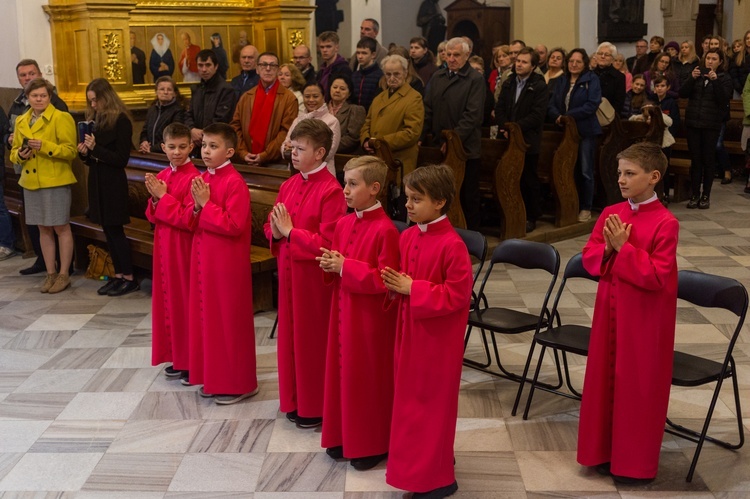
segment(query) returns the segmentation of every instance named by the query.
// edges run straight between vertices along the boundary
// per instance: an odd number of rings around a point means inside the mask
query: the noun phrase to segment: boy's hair
[[[323,147],[325,151],[324,157],[327,157],[332,145],[333,133],[327,124],[321,120],[313,118],[308,118],[300,121],[295,127],[290,135],[290,140],[294,140],[304,138],[311,142],[315,148]]]
[[[474,55],[476,56],[471,56],[467,61],[471,64],[475,64],[479,66],[484,70],[485,67],[483,57],[479,56]]]
[[[417,36],[410,39],[410,45],[413,44],[417,44],[421,46],[423,48],[428,48],[428,43],[427,39],[421,36]]]
[[[325,31],[318,36],[318,42],[328,42],[328,41],[332,42],[336,45],[338,45],[340,41],[338,34],[334,31]]]
[[[455,195],[455,178],[451,169],[442,163],[437,165],[430,165],[417,168],[403,178],[403,183],[411,189],[429,197],[436,201],[445,200],[445,204],[441,210],[441,214],[446,214],[449,210]]]
[[[664,47],[665,43],[665,39],[663,37],[656,35],[658,36],[653,36],[650,40],[650,42],[656,42],[658,43],[660,47]]]
[[[624,159],[638,165],[647,173],[649,173],[655,170],[659,172],[662,179],[667,169],[668,163],[667,159],[662,150],[660,145],[650,142],[643,141],[635,144],[620,152],[616,158],[617,160]]]
[[[662,83],[666,83],[669,88],[670,85],[669,80],[660,74],[659,76],[655,76],[652,81],[653,85],[655,86],[658,84]]]
[[[227,148],[235,149],[237,139],[235,131],[231,126],[225,123],[214,123],[205,127],[203,130],[204,135],[215,135],[220,137],[224,141]]]
[[[164,129],[163,133],[163,137],[164,141],[170,139],[174,139],[187,138],[190,142],[191,138],[190,128],[183,124],[178,122],[175,122],[170,124]]]
[[[365,37],[360,39],[357,43],[356,48],[364,49],[368,49],[371,53],[375,53],[377,50],[377,43],[375,39],[369,37]]]
[[[218,58],[216,54],[213,50],[209,49],[202,49],[196,56],[196,61],[201,61],[206,62],[211,61],[213,64],[218,66]]]
[[[360,169],[365,184],[369,186],[376,182],[383,188],[385,184],[388,170],[388,167],[382,159],[369,155],[354,158],[348,161],[344,168],[344,172],[359,169]]]

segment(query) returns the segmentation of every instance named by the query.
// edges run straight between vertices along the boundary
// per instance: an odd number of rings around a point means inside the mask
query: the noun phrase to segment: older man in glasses
[[[614,58],[617,54],[617,49],[612,43],[604,42],[599,45],[595,55],[597,65],[593,72],[599,77],[602,91],[602,97],[607,98],[618,116],[621,112],[624,104],[626,94],[625,75],[613,67]]]
[[[260,78],[259,84],[242,95],[236,107],[231,125],[234,129],[238,138],[236,156],[246,163],[255,166],[267,165],[281,160],[281,145],[284,141],[291,125],[298,113],[298,104],[295,95],[278,82],[279,60],[276,54],[264,51],[258,58],[257,66]]]

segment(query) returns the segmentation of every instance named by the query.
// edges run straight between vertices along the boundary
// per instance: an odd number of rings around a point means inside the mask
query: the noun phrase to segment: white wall
[[[18,61],[25,58],[31,58],[37,60],[46,78],[54,83],[52,46],[51,41],[50,24],[41,6],[48,4],[48,0],[0,0],[2,11],[0,18],[0,45],[3,49],[0,53],[0,87],[18,87],[14,69]]]
[[[598,46],[597,30],[598,20],[598,4],[597,0],[579,0],[579,46],[585,48],[590,55]],[[664,23],[660,3],[656,1],[651,0],[644,2],[644,21],[647,25],[647,34],[643,37],[647,40],[656,35],[662,36],[664,32]],[[635,43],[625,43],[621,42],[615,44],[619,52],[628,57],[635,55]]]
[[[347,58],[355,52],[356,46],[360,38],[360,26],[363,19],[370,18],[378,20],[381,25],[381,32],[378,38],[379,42],[383,42],[383,16],[381,10],[381,0],[368,0],[366,3],[361,0],[339,0],[337,8],[344,11],[344,20],[339,26],[338,32],[340,39],[340,53]]]

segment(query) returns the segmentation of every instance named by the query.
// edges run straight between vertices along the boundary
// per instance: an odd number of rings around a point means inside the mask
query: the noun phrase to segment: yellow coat
[[[385,141],[391,149],[395,157],[401,160],[404,166],[403,173],[407,174],[415,169],[418,156],[418,143],[424,123],[424,108],[421,94],[406,83],[390,96],[388,90],[384,90],[375,97],[371,105],[360,135],[361,144],[368,138],[377,138]]]
[[[33,110],[28,111],[17,118],[10,158],[13,163],[20,164],[22,168],[19,185],[25,189],[32,190],[69,185],[77,182],[72,170],[72,161],[77,155],[77,132],[75,122],[69,113],[57,110],[51,103],[31,127],[30,122]],[[41,149],[33,152],[30,158],[23,160],[18,153],[22,146],[23,138],[42,140]]]

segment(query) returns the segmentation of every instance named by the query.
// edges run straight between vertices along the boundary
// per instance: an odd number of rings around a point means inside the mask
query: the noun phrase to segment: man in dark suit
[[[306,45],[299,45],[293,49],[293,57],[294,63],[301,72],[307,83],[308,84],[313,83],[317,81],[317,74],[311,63],[312,60],[310,50]]]
[[[471,67],[468,61],[471,51],[467,42],[461,37],[449,39],[446,46],[446,67],[435,72],[425,93],[424,102],[425,113],[423,135],[432,134],[433,138],[440,139],[442,130],[454,130],[460,138],[467,156],[464,181],[461,187],[460,198],[468,228],[472,230],[478,230],[481,217],[479,182],[481,135],[485,94],[485,84],[483,76]]]
[[[626,59],[626,64],[628,68],[629,72],[633,73],[636,63],[638,59],[646,54],[648,50],[648,42],[644,39],[640,39],[635,44],[636,54],[633,56]]]
[[[500,133],[507,138],[508,134],[504,125],[509,122],[517,123],[521,129],[524,141],[529,145],[526,153],[520,185],[526,211],[526,232],[532,232],[536,227],[536,221],[541,214],[541,204],[540,187],[537,171],[543,126],[549,99],[549,91],[544,77],[535,72],[539,62],[538,54],[531,48],[525,47],[519,51],[515,63],[515,73],[504,82],[495,109],[495,114]]]

